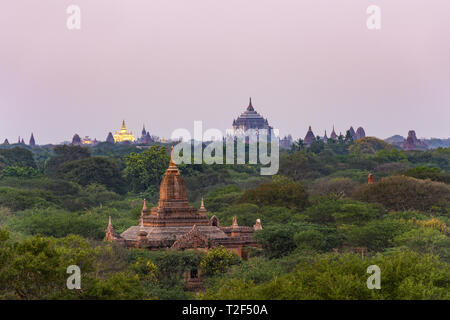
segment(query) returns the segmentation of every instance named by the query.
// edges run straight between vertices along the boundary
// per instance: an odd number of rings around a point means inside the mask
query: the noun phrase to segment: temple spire
[[[144,197],[144,204],[143,202],[142,212],[147,211],[147,207],[146,200]]]
[[[175,167],[176,169],[176,165],[174,161],[173,160],[173,146],[171,146],[171,150],[170,161],[169,167]]]
[[[253,111],[254,109],[252,103],[252,99],[250,96],[249,101],[249,106],[247,108],[248,111]]]
[[[206,214],[207,211],[204,205],[204,200],[202,196],[201,201],[201,205],[199,209],[199,214]]]

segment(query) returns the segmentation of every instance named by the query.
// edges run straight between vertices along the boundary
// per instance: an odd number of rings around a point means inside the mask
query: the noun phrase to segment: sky
[[[413,128],[419,137],[450,138],[450,2],[445,0],[135,0],[15,0],[0,3],[0,143],[6,138],[15,143],[19,135],[27,141],[33,131],[37,144],[58,143],[71,140],[74,134],[105,140],[108,132],[118,131],[123,119],[131,131],[139,136],[144,123],[151,134],[168,138],[176,128],[185,128],[193,132],[194,121],[202,120],[204,129],[215,128],[225,131],[246,107],[251,95],[255,109],[284,135],[289,133],[295,137],[304,137],[310,124],[316,135],[330,134],[332,126],[343,133],[350,127],[364,126],[367,135],[385,138],[395,134],[405,135]],[[381,30],[369,30],[366,25],[369,5],[377,5],[381,10]],[[67,6],[78,5],[81,11],[81,29],[69,30],[66,25],[68,17]]]

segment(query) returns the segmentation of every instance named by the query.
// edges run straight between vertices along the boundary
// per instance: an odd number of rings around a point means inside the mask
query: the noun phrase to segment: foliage
[[[32,299],[73,299],[77,298],[86,299],[135,299],[144,297],[144,293],[138,281],[138,277],[126,272],[120,272],[110,275],[104,274],[101,280],[97,275],[100,267],[97,260],[108,247],[101,247],[94,248],[85,240],[74,235],[62,239],[44,238],[39,235],[16,243],[8,241],[8,235],[0,231],[0,253],[0,297],[9,298]],[[82,273],[81,290],[69,290],[66,285],[68,275],[66,271],[69,265],[75,265],[79,267]]]
[[[125,183],[118,168],[114,162],[108,159],[101,157],[91,157],[83,159],[67,162],[59,166],[57,170],[56,175],[58,178],[68,180],[83,186],[86,186],[92,184],[101,184],[110,190],[120,193],[124,193],[125,189]]]
[[[309,222],[320,224],[360,224],[379,217],[385,212],[381,206],[374,204],[369,204],[348,199],[339,199],[333,198],[321,197],[315,199],[310,207],[305,210],[304,214]]]
[[[397,220],[383,219],[385,220],[373,220],[364,225],[359,227],[353,226],[344,231],[347,241],[354,246],[365,247],[372,251],[379,252],[394,246],[394,241],[395,237],[412,228],[409,224],[403,221]]]
[[[13,177],[32,178],[40,176],[40,172],[36,169],[32,167],[24,167],[12,166],[8,166],[1,171],[1,177]]]
[[[381,150],[389,150],[393,148],[392,146],[384,141],[374,137],[365,137],[363,138],[358,140],[348,149],[351,153],[374,154]]]
[[[43,208],[52,207],[56,201],[52,193],[42,190],[35,189],[31,190],[24,190],[7,187],[0,187],[0,206],[9,208],[14,211],[24,210],[30,208]]]
[[[131,188],[134,192],[142,192],[146,190],[151,186],[154,185],[158,186],[162,179],[164,173],[167,168],[169,160],[165,147],[157,146],[152,146],[151,148],[141,153],[132,153],[126,157],[126,167],[124,172],[126,178],[130,184]]]
[[[256,232],[254,236],[257,242],[261,244],[268,258],[278,258],[288,254],[292,252],[296,248],[296,244],[294,240],[295,231],[295,227],[291,225],[275,225],[273,226],[267,226],[262,230]]]
[[[431,167],[431,168],[423,166],[419,166],[419,167],[412,168],[407,170],[403,172],[403,175],[416,178],[419,179],[429,179],[433,181],[444,182],[442,183],[450,184],[450,174],[442,171],[442,170],[436,167]]]
[[[84,147],[71,145],[61,145],[54,147],[53,151],[55,155],[48,160],[46,164],[46,173],[50,176],[54,176],[61,165],[67,162],[84,159],[90,157],[90,150]]]
[[[203,256],[201,261],[200,266],[202,273],[208,276],[221,274],[226,272],[229,267],[240,262],[240,261],[237,255],[229,251],[225,247],[221,246],[217,248],[211,249]]]
[[[338,197],[350,197],[355,189],[358,187],[358,184],[353,181],[349,178],[322,178],[316,180],[309,188],[308,190],[311,194],[316,195],[329,196],[327,195]]]
[[[266,205],[277,206],[283,206],[289,208],[293,208],[301,210],[307,206],[308,202],[308,196],[304,188],[300,184],[292,182],[293,183],[279,183],[274,182],[270,183],[264,183],[253,189],[246,190],[240,199],[240,203],[251,203],[260,206]]]
[[[36,169],[36,164],[33,157],[33,153],[29,150],[21,147],[15,147],[10,149],[6,149],[0,148],[0,168],[5,167],[11,166],[16,167],[30,167]]]
[[[300,262],[295,270],[279,277],[274,277],[269,281],[256,285],[253,280],[229,279],[225,278],[216,283],[201,295],[201,299],[244,299],[287,300],[320,299],[331,300],[402,299],[437,299],[448,300],[450,296],[448,289],[450,276],[449,269],[435,257],[410,251],[395,251],[388,254],[362,259],[356,254],[331,254],[319,255],[311,261]],[[381,290],[369,290],[366,286],[367,275],[366,270],[369,265],[376,265],[381,268]]]
[[[440,206],[447,207],[450,200],[450,187],[442,183],[426,180],[419,180],[414,178],[403,176],[391,176],[384,178],[378,182],[360,187],[353,195],[354,199],[374,203],[381,203],[387,208],[393,210],[415,210],[427,211],[433,206]]]

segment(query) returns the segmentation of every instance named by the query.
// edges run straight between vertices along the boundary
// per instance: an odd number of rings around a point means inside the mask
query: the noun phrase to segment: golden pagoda
[[[123,119],[122,126],[120,132],[115,132],[114,136],[114,140],[116,143],[127,142],[125,141],[134,142],[135,140],[135,138],[131,131],[129,133],[127,130],[125,125],[125,121]]]

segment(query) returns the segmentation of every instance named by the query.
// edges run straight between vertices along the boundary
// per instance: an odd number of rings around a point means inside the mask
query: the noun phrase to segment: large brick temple
[[[160,186],[160,195],[158,206],[148,210],[145,199],[142,210],[139,225],[130,227],[119,235],[115,232],[110,219],[106,231],[105,240],[117,242],[126,247],[145,248],[153,250],[173,248],[178,250],[189,249],[207,250],[222,245],[242,257],[246,259],[245,247],[258,247],[253,237],[254,231],[263,229],[259,218],[253,227],[239,226],[234,216],[232,226],[220,226],[218,217],[213,216],[209,219],[202,200],[200,209],[190,206],[187,199],[185,183],[176,165],[173,161],[173,146],[170,163]]]

